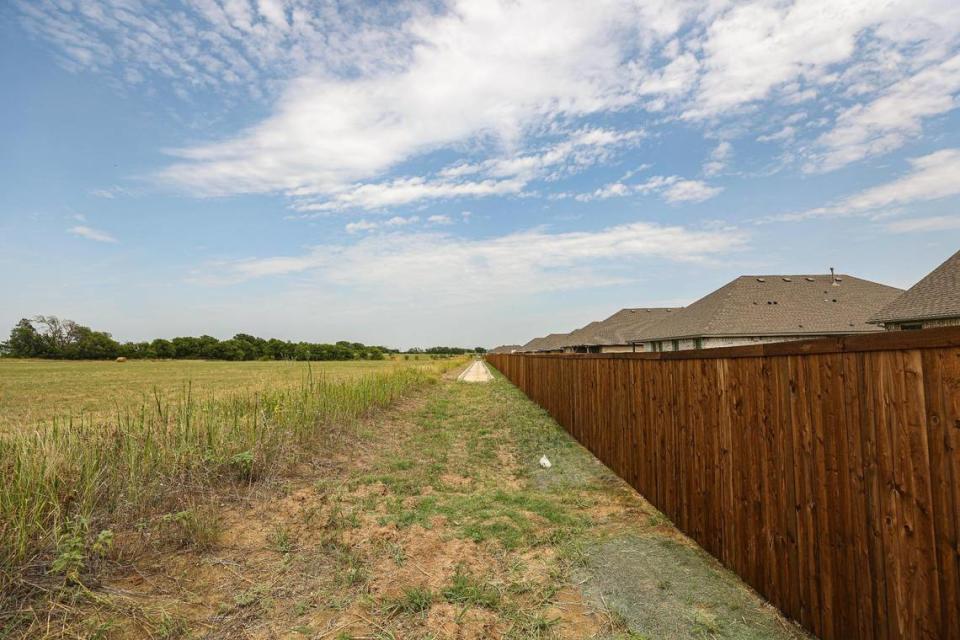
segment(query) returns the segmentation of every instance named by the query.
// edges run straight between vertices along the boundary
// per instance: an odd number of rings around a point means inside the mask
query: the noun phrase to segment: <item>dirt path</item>
[[[296,476],[223,500],[202,546],[163,547],[138,559],[135,566],[117,564],[114,577],[74,604],[83,620],[70,629],[72,637],[133,638],[437,638],[799,638],[803,636],[745,586],[682,536],[654,509],[559,429],[553,421],[498,375],[490,384],[469,385],[447,380],[367,423],[327,458],[303,467]],[[542,470],[536,461],[546,453],[554,466]]]
[[[465,382],[476,382],[485,383],[494,379],[486,364],[480,360],[475,360],[458,376],[458,381]]]

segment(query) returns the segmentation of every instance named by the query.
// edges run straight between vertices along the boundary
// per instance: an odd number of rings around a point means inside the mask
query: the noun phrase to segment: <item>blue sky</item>
[[[663,2],[469,1],[383,4],[260,0],[142,1],[23,0],[0,7],[0,282],[0,326],[34,314],[58,314],[132,340],[204,333],[227,338],[237,332],[318,341],[348,340],[397,345],[518,343],[548,332],[570,330],[625,307],[687,304],[741,274],[842,272],[906,288],[960,247],[960,4],[945,1]]]

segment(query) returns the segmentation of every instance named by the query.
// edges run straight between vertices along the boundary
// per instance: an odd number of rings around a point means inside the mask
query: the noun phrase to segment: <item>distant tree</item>
[[[0,344],[0,351],[5,355],[16,357],[40,357],[44,355],[44,341],[29,319],[21,319],[11,331],[8,341]]]
[[[109,333],[97,331],[67,319],[62,320],[55,316],[37,316],[32,319],[23,319],[11,330],[9,340],[0,343],[0,356],[78,359],[106,359],[121,356],[128,358],[200,358],[224,360],[277,360],[284,359],[307,360],[383,360],[388,353],[398,353],[398,350],[380,346],[367,346],[360,342],[340,341],[333,344],[304,342],[294,343],[276,339],[268,340],[240,332],[228,340],[221,341],[211,336],[179,336],[169,340],[158,338],[151,341],[118,343]],[[451,348],[433,347],[431,353],[446,354]],[[423,348],[411,350],[423,354]]]
[[[487,349],[483,347],[474,347],[474,352],[478,354],[485,354],[487,351]]]
[[[148,357],[160,358],[164,359],[176,357],[176,349],[173,343],[169,340],[157,338],[150,343],[150,350],[153,354]]]
[[[90,328],[73,323],[70,330],[70,343],[65,355],[74,359],[109,359],[116,358],[120,350],[120,346],[107,332],[94,331]]]

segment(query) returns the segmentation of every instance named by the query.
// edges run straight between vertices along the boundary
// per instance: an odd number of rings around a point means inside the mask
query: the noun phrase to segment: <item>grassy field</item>
[[[806,640],[807,636],[776,613],[738,579],[683,536],[661,514],[572,440],[552,419],[500,376],[489,384],[459,384],[448,377],[372,416],[310,461],[271,481],[243,484],[243,490],[217,496],[213,515],[197,520],[157,515],[166,537],[154,535],[155,549],[132,562],[115,549],[105,556],[98,584],[54,590],[57,605],[22,613],[22,622],[11,636],[28,638],[291,639],[550,640],[595,638],[609,640]],[[549,470],[538,465],[543,454],[554,463]]]
[[[83,584],[124,533],[136,528],[138,536],[202,538],[212,515],[208,503],[225,490],[273,477],[306,459],[322,459],[331,440],[371,410],[385,407],[419,388],[435,382],[444,370],[464,360],[442,360],[321,363],[126,362],[0,361],[0,384],[3,388],[0,441],[0,612],[11,601],[25,602],[54,584]]]
[[[14,426],[33,426],[37,421],[81,415],[85,413],[111,411],[145,402],[156,403],[155,393],[168,400],[183,396],[189,384],[193,393],[208,398],[242,390],[259,390],[299,386],[309,378],[337,380],[406,367],[434,367],[438,361],[412,356],[408,359],[400,358],[379,361],[317,362],[236,362],[193,360],[130,361],[123,363],[108,361],[77,361],[0,359],[0,430]]]

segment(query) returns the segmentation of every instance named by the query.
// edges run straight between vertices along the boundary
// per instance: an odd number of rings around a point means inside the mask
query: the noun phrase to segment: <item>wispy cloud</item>
[[[960,182],[957,178],[960,173],[960,148],[948,148],[909,160],[910,169],[901,176],[891,181],[861,191],[841,199],[829,205],[800,212],[782,214],[765,218],[760,222],[801,220],[820,217],[854,216],[872,214],[881,209],[946,198],[960,194]]]
[[[732,155],[733,151],[732,144],[728,141],[721,141],[712,151],[708,160],[704,165],[703,170],[704,174],[708,176],[713,176],[721,172],[727,165]]]
[[[960,89],[960,54],[941,63],[932,65],[888,87],[869,103],[851,106],[840,114],[834,127],[817,140],[817,147],[824,149],[809,160],[805,168],[809,171],[829,171],[871,156],[883,154],[900,147],[921,133],[924,120],[955,109],[958,103],[956,95]]]
[[[892,233],[903,233],[926,232],[954,230],[960,229],[960,215],[956,216],[935,216],[915,218],[894,221],[884,225],[885,229]]]
[[[712,186],[702,181],[686,179],[679,176],[653,176],[644,182],[636,184],[626,184],[622,182],[611,183],[599,188],[591,193],[575,195],[575,199],[582,202],[588,202],[592,200],[656,193],[661,195],[664,200],[671,204],[703,202],[718,195],[723,191],[722,187]]]
[[[956,108],[960,81],[960,8],[953,0],[821,0],[721,3],[708,1],[450,0],[444,3],[315,3],[304,0],[179,3],[156,6],[121,0],[92,3],[40,3],[16,0],[24,24],[54,45],[67,68],[109,74],[123,84],[168,84],[187,97],[196,92],[235,92],[268,99],[272,111],[261,121],[213,141],[199,141],[171,151],[174,161],[155,175],[162,183],[203,195],[283,193],[303,212],[386,209],[415,202],[537,193],[542,186],[611,159],[626,146],[641,144],[657,125],[682,119],[711,139],[719,129],[790,146],[789,161],[811,172],[828,171],[892,151],[922,135],[927,121]],[[677,180],[659,192],[670,203],[699,202],[717,195],[719,187],[666,175]],[[721,174],[736,142],[724,136],[701,167],[706,178]],[[596,126],[624,113],[637,114],[645,130]],[[455,157],[446,168],[409,167],[439,150]],[[620,195],[614,183],[596,198]]]
[[[116,243],[119,241],[114,237],[106,232],[92,228],[88,226],[79,225],[68,228],[67,232],[73,235],[90,240],[105,243]]]
[[[347,286],[356,291],[374,290],[384,295],[408,295],[413,291],[431,291],[431,295],[486,296],[508,291],[529,293],[605,285],[633,279],[637,260],[651,258],[682,262],[706,261],[744,249],[748,236],[734,228],[702,230],[640,222],[589,232],[550,233],[540,228],[487,239],[471,240],[444,233],[394,233],[369,235],[352,245],[321,245],[302,256],[280,256],[207,265],[196,273],[195,281],[219,284],[287,274],[310,274],[319,285]]]

